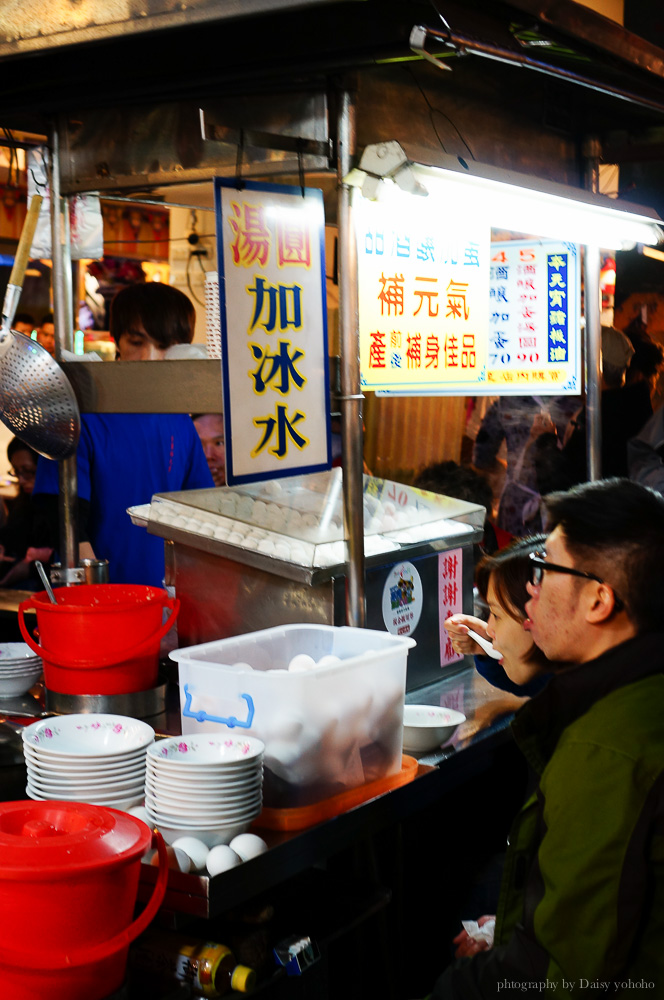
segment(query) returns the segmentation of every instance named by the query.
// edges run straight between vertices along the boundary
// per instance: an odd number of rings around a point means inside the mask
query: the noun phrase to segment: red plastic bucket
[[[37,802],[23,801],[0,803],[0,980],[3,996],[32,1000],[99,1000],[122,987],[129,945],[151,922],[163,900],[168,878],[167,853],[162,837],[136,818],[117,810],[79,803],[54,801]],[[152,897],[137,919],[133,920],[142,856],[152,845],[159,851],[160,867]]]
[[[48,689],[62,694],[118,694],[147,690],[157,683],[160,641],[176,620],[180,600],[170,597],[165,590],[141,585],[95,584],[55,588],[56,604],[52,604],[45,590],[35,594],[19,605],[19,626],[25,642],[43,659],[45,684]],[[40,645],[28,633],[24,618],[25,610],[36,609]],[[162,624],[164,607],[172,611],[166,622]]]

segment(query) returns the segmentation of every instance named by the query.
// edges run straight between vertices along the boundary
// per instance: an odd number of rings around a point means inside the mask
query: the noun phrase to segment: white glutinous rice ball
[[[267,851],[267,844],[261,838],[254,834],[250,833],[244,833],[235,837],[230,843],[230,848],[239,856],[242,861],[247,861]]]
[[[205,870],[209,848],[201,841],[194,837],[188,836],[184,836],[175,840],[172,845],[175,849],[179,849],[185,853],[189,858],[191,862],[191,869],[197,871]]]
[[[314,660],[309,654],[298,654],[290,660],[288,668],[289,672],[303,672],[313,669],[316,665]]]
[[[240,864],[242,860],[234,850],[228,845],[221,844],[212,848],[207,855],[206,865],[209,875],[213,877]]]
[[[341,662],[341,658],[335,655],[331,654],[327,654],[322,657],[316,664],[317,667],[326,667],[330,666],[335,665]]]

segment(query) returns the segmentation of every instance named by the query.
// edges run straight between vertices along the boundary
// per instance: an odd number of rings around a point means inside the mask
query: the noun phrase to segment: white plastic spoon
[[[468,628],[467,633],[485,652],[490,657],[496,659],[501,659],[503,654],[494,648],[491,642],[481,636],[476,632]]]

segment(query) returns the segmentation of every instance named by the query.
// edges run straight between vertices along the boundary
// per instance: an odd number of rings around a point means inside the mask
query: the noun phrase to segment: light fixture
[[[429,194],[431,213],[444,222],[447,215],[467,212],[484,219],[491,228],[578,244],[591,245],[609,250],[630,249],[638,244],[654,246],[664,239],[661,220],[656,213],[648,208],[621,203],[621,208],[615,208],[615,200],[579,189],[452,157],[444,157],[449,167],[428,166],[411,162],[399,143],[391,141],[366,147],[358,167],[345,177],[345,182],[360,189],[365,198],[377,201],[383,180],[391,180],[402,190],[405,202],[409,194]]]
[[[391,180],[403,191],[410,195],[424,196],[428,194],[427,188],[417,180],[412,164],[400,144],[396,140],[382,143],[371,144],[364,149],[359,166],[350,172],[343,180],[351,186],[360,187],[363,197],[369,200],[375,200],[379,198],[380,187],[383,180]]]

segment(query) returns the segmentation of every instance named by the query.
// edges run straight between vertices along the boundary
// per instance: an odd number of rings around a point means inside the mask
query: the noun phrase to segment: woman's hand
[[[450,637],[455,652],[464,654],[480,655],[484,652],[481,648],[467,633],[469,628],[491,641],[486,632],[486,623],[477,617],[461,614],[454,614],[444,622],[444,626]]]
[[[489,950],[490,946],[485,940],[476,940],[469,935],[465,929],[463,929],[453,940],[453,944],[456,945],[455,954],[456,958],[470,957],[482,951]],[[495,920],[495,916],[491,915],[485,915],[478,918],[477,923],[480,927],[490,920]]]

